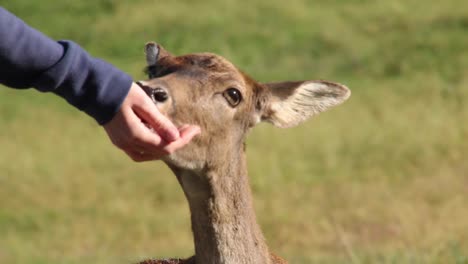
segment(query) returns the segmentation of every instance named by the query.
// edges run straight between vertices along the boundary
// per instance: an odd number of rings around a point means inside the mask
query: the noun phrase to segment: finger
[[[174,141],[170,143],[163,148],[168,154],[170,154],[183,147],[187,144],[197,135],[201,133],[201,131],[200,127],[192,125],[187,125],[189,126],[183,126],[181,130],[180,131],[180,136],[179,140]]]
[[[142,123],[140,123],[138,130],[138,137],[136,142],[135,140],[135,144],[141,147],[147,151],[153,149],[157,149],[162,147],[162,146],[167,144],[165,140],[158,134],[153,131],[146,125]]]
[[[140,118],[135,114],[133,110],[130,109],[124,113],[125,122],[127,125],[122,128],[118,129],[119,135],[118,137],[120,142],[119,147],[123,149],[132,150],[154,148],[161,148],[163,141],[159,135],[151,131],[145,124],[141,122]]]
[[[201,130],[199,126],[195,125],[183,124],[180,129],[180,133],[182,138],[186,138],[190,137],[190,139],[194,137],[193,136],[197,135],[201,133]]]
[[[134,148],[131,150],[127,150],[125,151],[133,160],[138,162],[161,159],[165,156],[170,154],[181,148],[190,142],[193,137],[200,133],[200,129],[198,126],[188,125],[184,125],[180,127],[181,137],[177,140],[170,143],[166,143],[162,141],[160,146],[157,147],[139,144],[135,144]]]
[[[138,105],[133,106],[134,111],[160,135],[166,142],[171,142],[179,138],[179,132],[173,123],[165,116],[160,112],[147,95],[142,92],[142,103]]]

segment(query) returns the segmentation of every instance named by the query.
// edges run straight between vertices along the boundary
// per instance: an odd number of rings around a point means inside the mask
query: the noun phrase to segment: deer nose
[[[148,86],[141,82],[136,82],[148,95],[154,102],[164,103],[169,97],[168,93],[167,92],[164,88],[160,87],[157,87],[153,88]]]

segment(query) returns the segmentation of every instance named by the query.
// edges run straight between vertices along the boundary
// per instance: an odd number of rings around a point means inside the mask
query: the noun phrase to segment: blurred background
[[[292,263],[468,263],[468,61],[468,2],[463,0],[325,1],[291,0],[254,0],[243,2],[233,0],[175,1],[124,0],[64,1],[0,0],[0,4],[36,28],[55,39],[75,40],[93,55],[107,60],[138,79],[144,78],[144,43],[153,39],[175,54],[209,51],[220,54],[260,81],[326,79],[346,84],[354,92],[348,102],[296,128],[281,130],[269,125],[260,125],[248,136],[247,149],[251,182],[257,215],[271,249]],[[188,257],[194,253],[187,204],[174,176],[161,162],[134,163],[111,144],[104,132],[92,119],[68,105],[61,98],[33,90],[23,91],[0,88],[0,263],[50,264],[97,263],[130,263],[149,257]]]

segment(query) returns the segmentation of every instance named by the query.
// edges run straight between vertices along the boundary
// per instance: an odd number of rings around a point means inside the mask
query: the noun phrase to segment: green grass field
[[[124,0],[66,1],[0,0],[0,4],[53,38],[75,40],[94,55],[109,61],[142,80],[144,63],[143,44],[154,39],[175,54],[209,51],[223,55],[260,81],[304,79],[328,79],[349,85],[353,93],[350,101],[296,128],[283,130],[261,124],[250,134],[247,144],[250,174],[258,217],[271,249],[293,263],[468,263],[468,2],[463,0],[327,1],[289,0],[254,0],[243,3],[234,0],[176,1]],[[101,128],[90,118],[74,109],[54,95],[0,88],[0,263],[22,264],[131,263],[146,257],[184,257],[193,254],[188,207],[175,178],[162,162],[134,163],[112,145]]]

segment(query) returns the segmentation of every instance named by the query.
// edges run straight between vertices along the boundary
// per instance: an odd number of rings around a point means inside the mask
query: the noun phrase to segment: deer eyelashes
[[[242,95],[240,91],[237,89],[232,87],[227,89],[223,92],[223,95],[231,107],[236,107],[242,100]]]

